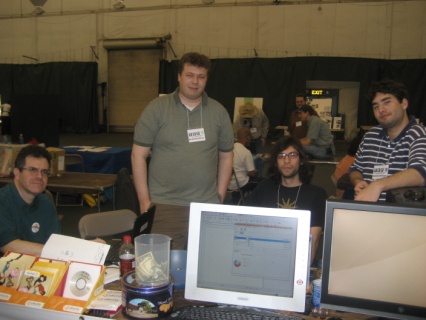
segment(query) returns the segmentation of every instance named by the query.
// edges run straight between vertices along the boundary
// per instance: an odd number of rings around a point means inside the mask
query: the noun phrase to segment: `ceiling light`
[[[42,7],[47,1],[48,0],[30,0],[30,1],[33,5],[37,7],[38,6]]]

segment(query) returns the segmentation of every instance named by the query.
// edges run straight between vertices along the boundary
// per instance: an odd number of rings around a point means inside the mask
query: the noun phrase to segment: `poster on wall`
[[[243,97],[236,97],[235,99],[234,112],[234,116],[233,121],[235,122],[236,119],[239,113],[239,107],[243,105],[247,102],[251,102],[253,105],[262,110],[263,108],[263,98]]]
[[[333,117],[333,129],[342,129],[342,117]]]
[[[312,99],[310,104],[314,110],[318,113],[319,118],[320,118],[329,124],[330,129],[331,128],[332,122],[332,98],[316,98]]]

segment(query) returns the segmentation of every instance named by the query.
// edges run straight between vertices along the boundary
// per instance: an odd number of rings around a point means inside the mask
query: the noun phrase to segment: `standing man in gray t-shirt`
[[[132,166],[134,180],[140,204],[141,212],[146,211],[153,202],[157,205],[157,210],[153,230],[158,231],[158,220],[164,218],[162,211],[163,205],[169,210],[173,210],[173,219],[187,220],[189,203],[195,202],[222,203],[226,195],[227,188],[232,171],[233,153],[233,145],[234,141],[231,121],[227,111],[220,103],[208,97],[204,90],[206,85],[211,63],[208,57],[197,53],[187,53],[181,58],[178,68],[178,77],[179,87],[173,93],[154,99],[145,109],[136,124],[132,154]],[[150,157],[148,174],[147,158]],[[180,216],[176,216],[178,212],[182,212]]]

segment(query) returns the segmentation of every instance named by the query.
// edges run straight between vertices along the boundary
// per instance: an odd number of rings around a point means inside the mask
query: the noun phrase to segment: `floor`
[[[133,134],[129,133],[109,133],[87,134],[67,134],[60,135],[60,146],[74,145],[97,146],[131,147],[133,142]],[[79,219],[85,214],[97,212],[97,206],[89,207],[85,202],[83,206],[78,205],[72,206],[59,206],[57,209],[61,218],[62,232],[65,235],[79,237],[78,226]],[[334,165],[316,165],[315,174],[311,183],[322,186],[331,196],[334,192],[334,187],[331,181],[330,177],[334,169]],[[345,140],[336,140],[336,148],[337,156],[343,156],[346,152],[348,144]],[[107,201],[101,204],[101,210],[105,211],[114,209],[111,201]],[[79,204],[79,200],[74,197],[68,197],[67,203]],[[267,146],[267,151],[273,146],[269,143]]]

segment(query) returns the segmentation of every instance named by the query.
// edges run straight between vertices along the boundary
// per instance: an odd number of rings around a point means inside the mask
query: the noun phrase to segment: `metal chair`
[[[115,183],[115,209],[129,209],[136,213],[138,216],[141,214],[140,209],[140,205],[135,187],[131,176],[127,168],[125,167],[119,170],[117,174],[117,179]]]
[[[78,154],[65,154],[64,161],[64,163],[65,171],[69,171],[70,167],[77,169],[72,171],[75,171],[80,172],[84,172],[84,160],[82,156]],[[56,206],[83,206],[83,197],[79,195],[76,195],[81,197],[80,203],[72,203],[70,204],[60,203],[60,196],[61,196],[60,192],[56,192],[55,202]],[[74,193],[73,196],[76,196]]]
[[[78,227],[79,229],[80,237],[84,239],[91,239],[97,237],[107,237],[125,233],[126,232],[133,232],[135,221],[137,217],[135,213],[130,210],[125,209],[121,210],[117,210],[86,214],[79,221]]]

